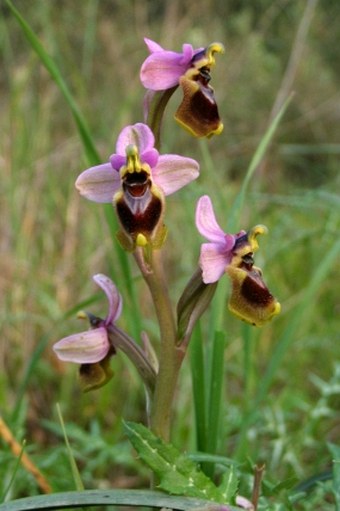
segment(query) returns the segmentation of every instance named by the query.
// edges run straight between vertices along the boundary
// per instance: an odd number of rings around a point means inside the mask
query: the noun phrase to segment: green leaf
[[[209,511],[219,511],[221,506],[214,506],[208,501],[182,497],[176,497],[167,495],[161,492],[142,490],[137,490],[129,489],[127,490],[88,490],[80,492],[67,492],[23,498],[0,505],[0,511],[25,511],[73,509],[82,507],[85,508],[95,506],[133,506],[165,508],[182,511],[192,510]],[[231,507],[227,511],[237,511],[241,508]]]
[[[170,493],[174,494],[200,498],[222,503],[226,502],[224,488],[222,491],[202,472],[197,469],[197,465],[187,456],[179,452],[175,447],[170,444],[166,443],[157,437],[148,429],[142,425],[130,422],[125,422],[124,426],[129,439],[143,461],[150,467],[160,480],[159,487]]]
[[[222,482],[219,487],[219,489],[222,493],[224,497],[225,502],[232,502],[236,494],[238,487],[238,482],[239,484],[238,478],[236,473],[236,469],[233,464],[223,475]]]

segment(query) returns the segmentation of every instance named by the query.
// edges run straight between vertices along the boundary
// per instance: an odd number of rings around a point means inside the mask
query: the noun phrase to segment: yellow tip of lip
[[[257,239],[256,239],[258,235],[263,234],[267,234],[268,230],[266,226],[262,225],[257,225],[251,229],[248,233],[248,239],[253,251],[254,251],[258,250],[259,246]]]
[[[137,236],[136,241],[136,245],[142,247],[146,246],[148,242],[146,237],[142,234],[140,232]]]
[[[207,65],[211,66],[215,65],[215,59],[214,54],[217,53],[223,54],[225,50],[224,51],[224,47],[221,43],[215,42],[209,45],[206,49],[206,57],[208,61]]]
[[[277,302],[274,309],[273,316],[278,315],[281,311],[281,304],[278,302]]]
[[[207,48],[207,52],[210,54],[215,53],[219,53],[223,54],[225,52],[225,48],[223,44],[218,42],[212,42]]]
[[[224,126],[222,122],[221,122],[216,130],[212,131],[212,132],[209,136],[209,137],[213,135],[220,135],[222,132],[224,128]]]

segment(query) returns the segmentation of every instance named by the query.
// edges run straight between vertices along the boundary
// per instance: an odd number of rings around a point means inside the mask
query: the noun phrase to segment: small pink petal
[[[159,156],[157,165],[152,171],[153,182],[162,189],[165,195],[169,195],[175,192],[197,178],[199,175],[199,164],[193,159],[170,154],[168,155],[163,155]]]
[[[116,147],[116,154],[126,157],[126,150],[127,146],[132,145],[137,146],[140,156],[144,152],[149,150],[154,149],[154,136],[150,128],[146,124],[140,123],[136,123],[136,124],[125,127],[120,133],[117,140]]]
[[[209,196],[206,195],[201,197],[198,201],[196,209],[196,226],[201,235],[205,237],[209,241],[216,243],[225,243],[225,234],[221,228],[217,223],[213,208],[212,203]]]
[[[105,324],[108,325],[118,319],[121,313],[122,309],[122,298],[116,287],[110,278],[103,274],[97,274],[93,276],[93,279],[96,283],[105,293],[109,302],[109,312],[105,321]]]
[[[95,202],[104,203],[108,203],[112,202],[113,196],[120,187],[120,180],[119,173],[114,169],[110,163],[105,163],[88,169],[81,173],[77,179],[75,185],[80,194],[86,198]]]
[[[196,52],[193,48],[191,44],[184,43],[182,49],[182,57],[181,64],[183,64],[187,66],[188,68],[191,61]]]
[[[204,283],[208,284],[216,282],[222,277],[225,271],[226,266],[230,263],[230,257],[223,251],[223,247],[219,244],[213,243],[205,243],[201,245],[201,249],[199,263],[202,270],[202,278]]]
[[[164,51],[163,49],[159,44],[152,40],[148,38],[144,38],[144,41],[150,53],[153,53],[159,51]]]
[[[140,155],[142,163],[146,163],[152,168],[156,166],[159,158],[159,154],[157,150],[153,148],[145,151]]]
[[[186,71],[189,64],[186,62],[183,63],[183,54],[164,50],[152,53],[142,64],[140,72],[140,78],[142,83],[145,88],[153,90],[166,90],[179,84],[179,79]]]
[[[110,162],[112,166],[115,170],[119,172],[120,168],[125,165],[126,165],[126,155],[114,154],[113,153],[110,157]]]
[[[237,496],[236,497],[236,502],[237,506],[249,511],[254,511],[254,506],[251,501],[250,501],[244,497],[239,495]]]
[[[60,360],[72,362],[80,364],[94,363],[104,359],[108,352],[110,347],[106,330],[103,326],[95,329],[69,336],[61,340],[54,345],[53,349]]]

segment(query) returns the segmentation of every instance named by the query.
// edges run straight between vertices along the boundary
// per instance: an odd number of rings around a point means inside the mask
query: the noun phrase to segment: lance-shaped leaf
[[[218,488],[203,472],[198,470],[197,465],[188,457],[180,452],[172,445],[155,436],[151,431],[142,425],[130,422],[124,422],[125,430],[129,439],[141,458],[153,471],[159,479],[159,487],[172,494],[201,498],[221,503],[227,503],[226,495],[229,501],[235,497],[226,489],[232,489],[225,484],[222,489]],[[236,490],[236,485],[232,485]]]

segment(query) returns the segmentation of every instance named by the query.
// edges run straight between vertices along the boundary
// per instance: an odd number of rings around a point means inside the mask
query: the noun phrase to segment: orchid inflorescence
[[[91,329],[67,337],[56,343],[53,348],[60,359],[80,364],[80,377],[84,390],[98,388],[111,378],[110,359],[119,350],[123,351],[135,365],[147,388],[150,400],[150,425],[154,432],[165,439],[169,437],[170,410],[178,374],[194,326],[211,301],[219,281],[226,273],[231,282],[229,308],[237,317],[255,326],[262,326],[280,312],[280,305],[264,283],[261,270],[254,265],[254,254],[258,247],[257,236],[268,231],[261,225],[233,234],[224,232],[217,222],[210,196],[204,195],[198,200],[196,211],[196,228],[207,241],[202,243],[197,267],[178,301],[176,319],[169,296],[163,270],[162,248],[165,244],[167,231],[164,221],[167,196],[188,185],[199,177],[199,163],[193,159],[175,154],[163,154],[159,152],[161,124],[167,103],[177,87],[181,88],[183,96],[175,114],[175,120],[195,137],[209,137],[221,133],[223,128],[211,83],[211,70],[215,63],[215,55],[223,52],[223,45],[214,43],[205,48],[194,49],[190,44],[184,44],[181,52],[165,50],[156,42],[144,39],[150,54],[141,65],[140,78],[146,90],[144,101],[144,121],[123,128],[117,138],[115,153],[106,162],[83,171],[76,180],[76,188],[83,197],[95,202],[112,204],[118,219],[119,229],[117,237],[124,250],[132,253],[152,296],[160,329],[160,341],[157,360],[151,360],[148,340],[142,346],[116,325],[122,310],[122,299],[115,285],[108,276],[100,274],[93,276],[94,282],[105,292],[109,305],[108,315],[103,319],[87,314]]]

